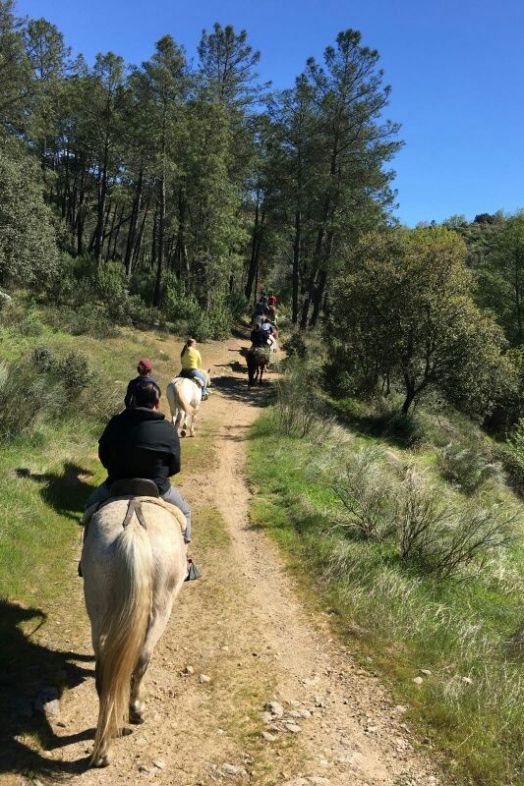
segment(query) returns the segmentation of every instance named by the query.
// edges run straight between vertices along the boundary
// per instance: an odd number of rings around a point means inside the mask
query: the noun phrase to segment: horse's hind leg
[[[181,409],[181,417],[179,425],[180,427],[180,435],[181,437],[185,437],[187,432],[187,422],[188,418],[187,414],[183,411]]]
[[[143,684],[144,678],[150,663],[154,648],[161,636],[166,626],[170,616],[173,602],[173,595],[167,592],[156,599],[155,604],[157,608],[153,616],[153,621],[149,629],[138,661],[132,676],[129,709],[130,723],[140,724],[145,721],[144,715],[145,705]],[[159,606],[163,611],[158,611]]]
[[[144,648],[132,676],[131,683],[131,688],[129,710],[129,718],[131,723],[136,724],[140,724],[144,722],[144,713],[145,703],[143,697],[143,680],[151,659],[152,650]]]

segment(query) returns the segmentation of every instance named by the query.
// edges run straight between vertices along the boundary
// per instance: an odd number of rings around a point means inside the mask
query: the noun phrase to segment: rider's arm
[[[101,462],[104,467],[108,470],[108,465],[110,457],[108,440],[107,439],[107,428],[103,433],[99,441],[98,446],[98,455]]]
[[[174,427],[170,436],[169,444],[170,448],[169,459],[169,476],[175,475],[179,473],[181,469],[180,454],[180,443],[178,435]]]
[[[132,402],[133,396],[133,394],[134,380],[131,380],[128,384],[128,385],[126,393],[124,400],[125,408],[129,408]]]

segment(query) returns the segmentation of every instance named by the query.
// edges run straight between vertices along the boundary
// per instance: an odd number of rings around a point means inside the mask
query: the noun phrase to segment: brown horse
[[[258,384],[261,386],[264,370],[269,363],[270,356],[269,349],[257,348],[249,348],[242,347],[239,351],[242,356],[246,359],[248,372],[248,383],[251,388],[258,380]]]

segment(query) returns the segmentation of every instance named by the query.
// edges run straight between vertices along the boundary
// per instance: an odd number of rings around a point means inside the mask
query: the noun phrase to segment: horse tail
[[[189,402],[184,393],[182,384],[176,385],[176,393],[180,406],[186,414],[186,415],[193,416],[197,413],[197,408],[195,407]]]
[[[127,520],[131,512],[130,520],[113,544],[112,579],[106,614],[102,623],[100,639],[101,645],[100,654],[97,664],[97,685],[99,693],[99,714],[91,762],[95,763],[107,749],[110,739],[118,734],[128,717],[131,678],[137,664],[146,636],[152,601],[153,556],[147,532],[138,520],[136,510],[128,510]]]
[[[177,405],[176,400],[176,387],[173,382],[169,382],[167,386],[166,391],[166,395],[169,405],[172,418],[175,418]]]

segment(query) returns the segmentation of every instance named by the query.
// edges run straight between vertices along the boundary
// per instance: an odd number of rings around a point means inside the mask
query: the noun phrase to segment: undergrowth
[[[409,714],[433,745],[445,751],[452,776],[459,781],[495,786],[524,780],[524,672],[522,662],[522,611],[524,552],[518,506],[498,471],[477,474],[477,466],[460,474],[474,479],[469,487],[443,476],[439,451],[447,444],[441,434],[437,448],[425,439],[416,450],[393,447],[381,438],[335,425],[325,427],[320,441],[317,430],[301,436],[281,429],[278,409],[254,424],[247,469],[255,493],[251,511],[252,526],[269,530],[287,550],[291,561],[316,591],[314,596],[334,612],[341,634],[362,657],[369,657],[387,680],[396,699],[409,706]],[[452,430],[467,434],[464,422],[444,423],[444,437]],[[421,669],[427,670],[421,685],[414,682]]]

